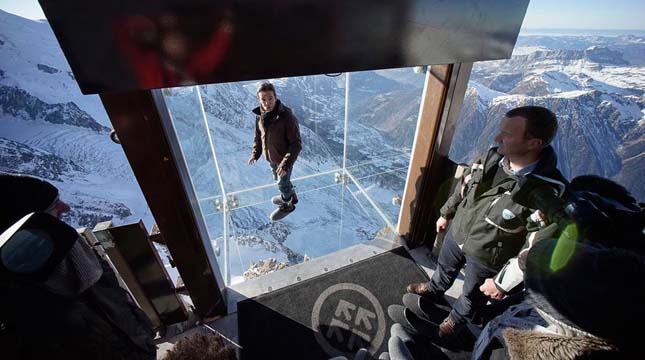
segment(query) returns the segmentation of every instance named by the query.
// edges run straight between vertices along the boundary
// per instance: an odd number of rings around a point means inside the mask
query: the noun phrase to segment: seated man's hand
[[[441,217],[437,220],[436,225],[436,232],[439,234],[445,232],[446,228],[447,229],[449,222],[449,220],[443,217]]]
[[[283,177],[286,176],[287,172],[288,171],[281,167],[279,167],[276,172],[279,177]]]
[[[254,158],[250,158],[248,161],[248,165],[252,165],[258,160]]]
[[[497,300],[502,300],[506,295],[503,291],[499,290],[495,284],[493,278],[489,278],[485,280],[484,284],[479,287],[480,291],[492,299]]]

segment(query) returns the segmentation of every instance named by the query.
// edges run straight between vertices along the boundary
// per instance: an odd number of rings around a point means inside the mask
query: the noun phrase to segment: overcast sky
[[[535,29],[641,29],[645,29],[645,0],[531,0],[522,28]],[[0,0],[0,9],[24,17],[32,19],[45,19],[45,17],[37,0]]]

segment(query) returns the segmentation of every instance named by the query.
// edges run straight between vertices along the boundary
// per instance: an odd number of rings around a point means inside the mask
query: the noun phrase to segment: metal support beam
[[[150,209],[194,304],[197,314],[203,319],[226,314],[226,304],[222,291],[224,284],[219,284],[214,273],[215,266],[209,257],[206,243],[200,235],[196,218],[185,190],[179,172],[179,166],[176,162],[160,120],[160,116],[150,91],[125,92],[100,94],[101,98]]]
[[[510,58],[530,0],[402,0],[390,1],[358,0],[286,0],[276,1],[254,0],[236,1],[184,0],[98,1],[74,0],[38,0],[84,94],[172,87],[184,84],[204,84],[318,74],[395,68],[434,64],[460,63]],[[257,42],[259,38],[273,39],[271,60],[257,65]],[[167,49],[166,42],[178,45],[182,51]]]
[[[130,289],[123,278],[127,274],[122,274],[117,268],[114,262],[107,254],[102,246],[94,234],[91,229],[84,227],[76,230],[88,243],[93,249],[99,257],[108,263],[114,272],[120,287],[129,292],[132,298],[148,316],[155,327],[159,327],[161,325],[161,321],[154,311],[148,311],[152,309],[152,305],[147,299],[140,301],[138,296],[135,296],[134,292]]]
[[[160,258],[149,237],[142,221],[137,223],[118,226],[113,226],[110,221],[97,224],[92,232],[110,258],[115,260],[115,264],[120,273],[125,273],[129,275],[128,287],[138,289],[137,300],[141,303],[149,303],[160,321],[166,326],[187,320],[188,316],[183,303],[176,292],[173,284]]]

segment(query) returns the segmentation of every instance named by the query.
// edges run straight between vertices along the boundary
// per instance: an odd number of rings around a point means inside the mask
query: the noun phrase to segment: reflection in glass
[[[5,243],[0,252],[2,263],[6,268],[13,272],[21,274],[31,273],[37,270],[48,261],[54,250],[53,238],[47,233],[39,229],[21,229],[13,235],[9,241]]]

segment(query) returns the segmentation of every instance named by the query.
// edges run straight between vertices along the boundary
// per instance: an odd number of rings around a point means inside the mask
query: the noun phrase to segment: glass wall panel
[[[343,190],[343,200],[345,205],[341,225],[339,242],[351,236],[357,238],[362,242],[373,240],[381,230],[390,226],[385,219],[373,205],[371,200],[353,181],[349,180]]]
[[[165,89],[162,92],[181,151],[182,156],[189,173],[191,184],[198,200],[198,213],[207,228],[209,239],[214,250],[220,271],[226,278],[227,274],[225,238],[223,190],[219,178],[219,172],[204,118],[204,113],[197,86],[181,88]]]
[[[400,199],[403,195],[417,123],[424,83],[425,74],[415,72],[413,68],[358,72],[349,74],[346,146],[346,168],[353,181],[362,189],[390,224],[397,225],[400,209]]]
[[[207,230],[210,242],[217,260],[219,269],[223,277],[228,280],[230,273],[228,264],[229,260],[228,253],[229,255],[228,243],[225,242],[225,236],[224,232],[226,228],[224,222],[225,217],[224,212],[225,203],[222,200],[222,196],[217,196],[203,199],[198,202],[203,216],[203,220]]]

